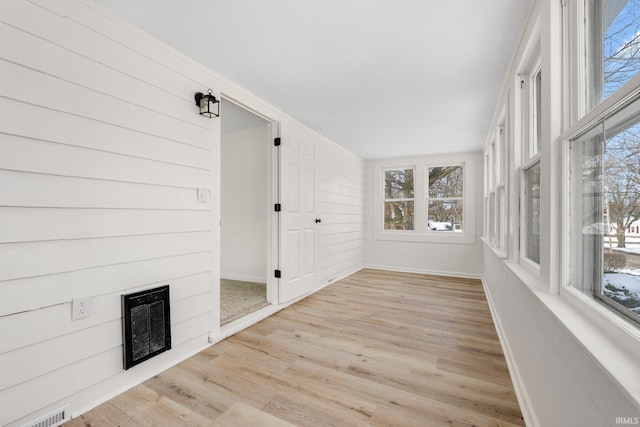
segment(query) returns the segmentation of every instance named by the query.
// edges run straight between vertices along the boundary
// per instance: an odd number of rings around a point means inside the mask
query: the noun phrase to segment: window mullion
[[[427,171],[427,166],[423,164],[416,166],[415,193],[415,222],[414,227],[417,233],[424,234],[427,230],[427,203],[428,191],[427,182],[428,178]]]

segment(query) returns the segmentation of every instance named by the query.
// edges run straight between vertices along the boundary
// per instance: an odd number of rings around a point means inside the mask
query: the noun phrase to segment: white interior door
[[[316,214],[316,147],[313,139],[302,132],[287,126],[281,126],[280,167],[281,180],[280,247],[280,257],[281,277],[279,281],[279,302],[283,303],[313,291],[318,285],[316,276],[317,262],[318,218]]]

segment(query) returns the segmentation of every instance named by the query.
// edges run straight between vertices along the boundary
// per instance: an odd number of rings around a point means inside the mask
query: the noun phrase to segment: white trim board
[[[365,264],[364,268],[367,268],[380,270],[396,272],[411,273],[431,275],[450,277],[465,278],[478,279],[482,279],[482,275],[476,274],[457,272],[434,270],[425,269],[409,268],[393,266],[379,265],[369,264]]]

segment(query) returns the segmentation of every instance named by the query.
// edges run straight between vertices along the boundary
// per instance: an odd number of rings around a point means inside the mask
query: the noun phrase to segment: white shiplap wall
[[[333,279],[343,277],[363,267],[365,259],[364,243],[365,233],[365,169],[363,160],[339,147],[331,144],[322,144],[318,150],[318,188],[317,213],[322,220],[322,224],[318,231],[318,276],[321,284]]]
[[[16,422],[28,415],[72,401],[79,405],[91,403],[81,398],[82,390],[94,387],[88,398],[114,391],[107,385],[112,378],[127,377],[119,383],[134,382],[206,345],[212,322],[212,213],[210,204],[197,203],[196,187],[211,187],[218,121],[200,118],[192,101],[194,89],[216,86],[210,76],[115,23],[83,2],[9,1],[0,4],[0,76],[0,113],[3,118],[0,136],[0,425]],[[124,372],[122,366],[120,294],[164,284],[171,284],[173,349],[145,367]],[[71,322],[71,299],[82,296],[92,297],[92,315],[86,319]]]
[[[212,87],[282,123],[293,120],[246,92],[102,10],[88,0],[4,0],[0,6],[0,98],[0,242],[0,425],[18,425],[67,403],[74,414],[120,392],[205,347],[209,336],[219,336],[218,286],[219,268],[219,121],[198,116],[192,93]],[[364,161],[324,139],[319,145],[319,213],[324,219],[320,230],[318,287],[361,268],[364,262]],[[169,283],[171,287],[173,349],[128,371],[122,371],[120,294]],[[82,296],[92,296],[92,315],[86,319],[71,322],[71,299]],[[210,203],[196,203],[197,187],[212,188]]]

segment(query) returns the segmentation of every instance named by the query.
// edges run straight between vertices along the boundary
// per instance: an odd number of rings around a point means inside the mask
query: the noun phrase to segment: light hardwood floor
[[[478,280],[452,278],[365,269],[328,287],[249,328],[217,344],[70,422],[66,426],[282,426],[503,426],[524,425],[503,354],[481,284]]]

